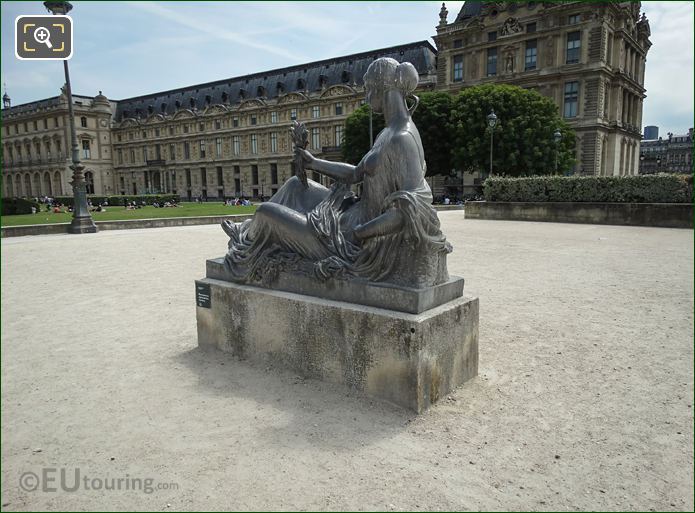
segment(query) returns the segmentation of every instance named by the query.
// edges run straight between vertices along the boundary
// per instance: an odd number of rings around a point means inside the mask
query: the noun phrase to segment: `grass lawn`
[[[151,206],[147,206],[134,210],[128,210],[121,206],[108,206],[105,212],[92,212],[93,220],[100,221],[143,219],[177,217],[188,217],[241,214],[252,214],[257,206],[225,206],[220,202],[201,203],[181,202],[177,208],[155,208]],[[10,226],[63,223],[69,223],[72,218],[72,213],[57,213],[41,211],[40,213],[19,215],[2,216],[1,223],[3,227]]]

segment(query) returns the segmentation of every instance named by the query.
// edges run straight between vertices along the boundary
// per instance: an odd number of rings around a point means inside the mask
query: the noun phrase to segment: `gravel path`
[[[455,249],[450,259],[450,272],[466,277],[466,291],[480,297],[480,375],[421,416],[354,394],[343,388],[301,378],[287,372],[251,366],[218,352],[207,353],[197,350],[193,280],[204,275],[204,260],[225,253],[225,234],[216,226],[102,232],[95,235],[22,237],[2,240],[2,510],[220,510],[224,509],[411,510],[693,510],[693,231],[674,229],[463,220],[462,212],[440,213],[444,230]],[[80,489],[72,492],[60,490],[60,468],[66,469],[66,485],[71,486],[76,468],[80,473]],[[125,483],[138,488],[136,479],[152,479],[152,490],[125,490]],[[35,483],[30,471],[41,479],[38,491],[24,491]],[[121,490],[92,490],[101,483]]]

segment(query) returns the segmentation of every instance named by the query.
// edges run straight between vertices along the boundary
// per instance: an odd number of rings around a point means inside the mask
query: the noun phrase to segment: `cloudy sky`
[[[119,99],[301,63],[426,39],[435,33],[440,2],[75,2],[72,16],[75,28],[75,51],[70,63],[74,92],[92,96],[100,90],[110,98]],[[662,135],[669,131],[680,133],[693,126],[693,58],[694,2],[641,2],[650,21],[653,46],[648,56],[646,80],[647,97],[642,122],[659,126]],[[14,104],[55,96],[62,83],[62,63],[18,61],[14,55],[14,19],[21,14],[45,14],[42,2],[2,2],[2,59],[1,74]],[[448,2],[449,20],[454,18],[463,2]]]

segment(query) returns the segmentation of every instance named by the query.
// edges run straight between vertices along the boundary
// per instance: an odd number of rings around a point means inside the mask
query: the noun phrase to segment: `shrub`
[[[106,199],[110,206],[124,206],[128,202],[136,201],[138,203],[145,201],[146,205],[151,205],[155,202],[162,204],[168,201],[176,200],[177,204],[180,200],[178,194],[153,194],[151,195],[119,195],[107,196],[89,195],[88,198],[94,205],[103,204]],[[74,196],[57,196],[53,200],[67,206],[72,206],[74,201]]]
[[[32,207],[35,207],[38,213],[40,210],[40,204],[32,200],[21,198],[8,198],[2,200],[2,215],[7,215],[32,214]]]
[[[484,196],[487,201],[512,202],[585,202],[650,203],[693,203],[693,179],[691,175],[673,174],[654,174],[618,177],[606,176],[541,176],[513,178],[509,177],[491,177],[484,182]]]

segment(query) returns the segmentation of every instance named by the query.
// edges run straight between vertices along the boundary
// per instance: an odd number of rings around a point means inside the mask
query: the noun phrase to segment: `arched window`
[[[276,86],[277,94],[281,94],[285,92],[285,84],[282,82],[277,82]]]
[[[152,105],[148,105],[147,110],[147,111],[149,115],[153,114],[154,111],[154,107]]]
[[[211,103],[212,99],[210,95],[206,95],[205,98],[205,102],[206,106],[209,106]]]
[[[228,99],[228,94],[226,92],[222,92],[221,99],[222,103],[227,103]]]
[[[50,176],[50,173],[46,172],[45,171],[43,179],[44,183],[43,184],[44,194],[49,196],[53,196],[52,187]]]
[[[266,92],[265,87],[261,86],[258,86],[257,91],[257,97],[264,97],[266,96]]]
[[[24,193],[25,197],[29,197],[33,195],[32,194],[31,179],[29,174],[26,174],[24,178]]]
[[[33,185],[32,189],[34,194],[38,196],[42,195],[41,184],[41,178],[39,174],[40,173],[34,173],[33,180]]]
[[[306,84],[305,80],[300,78],[300,79],[297,80],[297,90],[298,90],[302,91],[306,89]]]
[[[86,185],[86,193],[89,194],[94,194],[94,180],[92,171],[88,171],[84,173],[84,177]]]
[[[195,109],[196,105],[196,99],[192,97],[191,97],[189,101],[190,107],[191,109]]]
[[[348,83],[350,82],[352,77],[352,73],[351,72],[347,70],[343,70],[342,74],[341,75],[341,81],[344,83]]]
[[[58,195],[62,195],[61,175],[59,171],[56,171],[53,176],[53,193],[58,196]]]
[[[13,184],[11,175],[8,175],[6,181],[6,197],[10,197],[14,196]]]
[[[163,115],[166,111],[167,105],[167,103],[162,103],[160,106],[160,110]]]

